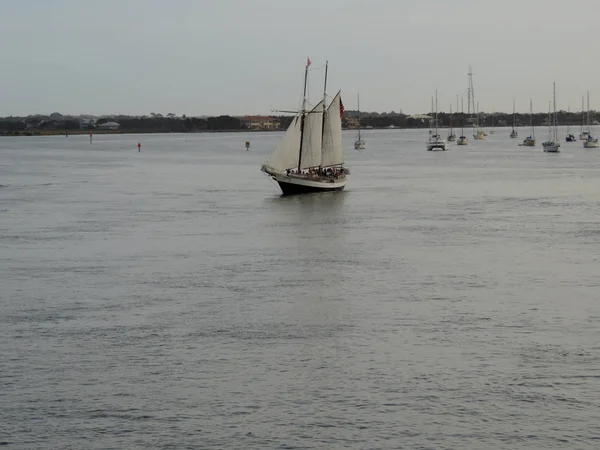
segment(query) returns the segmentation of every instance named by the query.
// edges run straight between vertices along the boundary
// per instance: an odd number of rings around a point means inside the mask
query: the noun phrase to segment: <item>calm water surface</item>
[[[281,134],[124,135],[85,137],[0,138],[0,445],[10,449],[55,448],[75,449],[222,448],[598,449],[600,440],[600,151],[564,142],[562,154],[543,154],[540,144],[546,134],[540,129],[537,148],[517,147],[519,140],[509,140],[506,127],[482,142],[435,153],[425,151],[426,130],[366,131],[367,150],[351,151],[354,133],[344,135],[352,175],[345,192],[285,198],[259,169]],[[244,140],[251,140],[251,152],[243,152]]]

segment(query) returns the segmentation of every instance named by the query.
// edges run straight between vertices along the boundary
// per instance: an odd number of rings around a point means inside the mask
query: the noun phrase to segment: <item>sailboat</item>
[[[518,137],[518,133],[516,129],[515,128],[516,115],[515,114],[515,101],[513,98],[513,116],[512,131],[510,135],[510,138],[516,138]]]
[[[557,119],[556,106],[555,83],[553,83],[553,110],[554,112],[552,118],[549,110],[549,115],[548,119],[549,125],[549,137],[548,141],[542,143],[544,153],[545,152],[551,152],[555,153],[560,151],[560,143],[558,139]]]
[[[486,136],[486,135],[480,127],[480,126],[479,103],[477,101],[476,120],[476,127],[477,127],[476,131],[474,135],[474,139],[479,140],[484,140]]]
[[[568,121],[567,124],[567,131],[566,142],[575,142],[576,140],[575,136],[570,132],[570,127]],[[567,117],[570,117],[570,105],[568,108],[568,113]]]
[[[590,109],[589,102],[589,89],[587,92],[587,110],[586,114],[587,132],[587,138],[584,142],[583,144],[584,148],[597,148],[599,147],[598,138],[594,138],[591,134],[590,127],[590,120],[589,113]]]
[[[457,141],[457,145],[468,145],[468,140],[464,134],[464,118],[462,117],[464,114],[463,100],[461,97],[461,135],[458,139]],[[457,104],[457,108],[458,110],[458,106]]]
[[[584,131],[585,120],[584,107],[584,98],[582,95],[582,107],[581,126],[579,138],[580,140],[587,141],[587,140],[589,136],[589,131]]]
[[[360,114],[360,107],[359,96],[357,93],[358,120],[358,135],[356,140],[354,144],[354,148],[357,150],[366,148],[365,140],[361,138]]]
[[[452,112],[452,105],[450,105],[450,113],[449,117],[450,127],[449,135],[447,136],[447,140],[448,142],[452,142],[456,141],[456,136],[453,131]]]
[[[474,88],[472,78],[473,75],[472,70],[470,65],[468,75],[469,79],[468,94],[468,114],[471,115],[471,105],[473,108],[473,113],[475,114],[475,118],[472,117],[470,118],[471,122],[475,121],[475,125],[476,130],[473,136],[475,140],[481,140],[485,139],[485,136],[479,125],[479,115],[475,107],[475,99]]]
[[[457,141],[457,145],[468,145],[468,140],[466,136],[464,134],[463,120],[461,118],[461,135],[458,139]]]
[[[524,146],[535,146],[536,142],[535,137],[535,132],[533,122],[532,101],[531,97],[530,99],[530,135],[525,138],[522,144]]]
[[[492,122],[491,127],[490,134],[495,134],[494,119],[495,115],[495,111],[493,111],[492,114],[491,120]]]
[[[278,183],[284,195],[314,192],[342,190],[346,184],[346,177],[350,173],[344,166],[341,119],[344,111],[340,90],[333,98],[327,107],[325,103],[327,98],[326,89],[328,64],[325,68],[325,85],[323,99],[309,111],[306,98],[308,69],[311,60],[308,60],[305,68],[302,109],[296,112],[289,127],[275,149],[261,169],[265,173],[271,178]]]
[[[435,104],[435,113],[434,117],[435,127],[435,133],[432,132],[434,131],[430,128],[429,133],[429,138],[426,143],[426,147],[427,151],[438,150],[446,151],[446,140],[442,139],[438,132],[438,119],[437,106],[438,108],[437,101],[437,91],[436,89]],[[430,126],[431,128],[431,122],[430,120]]]

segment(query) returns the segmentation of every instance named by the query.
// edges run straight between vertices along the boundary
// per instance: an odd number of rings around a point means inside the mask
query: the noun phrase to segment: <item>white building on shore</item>
[[[101,130],[118,130],[120,126],[120,124],[115,122],[104,122],[106,123],[99,124],[97,128]]]

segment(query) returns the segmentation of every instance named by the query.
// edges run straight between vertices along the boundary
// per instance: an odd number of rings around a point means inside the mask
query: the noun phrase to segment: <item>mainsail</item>
[[[321,147],[323,120],[323,103],[321,100],[306,116],[303,131],[302,148],[301,165],[300,169],[305,169],[319,166],[321,163]]]
[[[340,92],[338,92],[327,109],[323,127],[323,133],[322,154],[321,165],[325,167],[342,164],[344,161],[343,152],[342,135],[341,112],[341,103]]]

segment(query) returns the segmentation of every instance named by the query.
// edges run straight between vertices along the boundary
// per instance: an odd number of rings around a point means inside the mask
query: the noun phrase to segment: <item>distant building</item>
[[[432,120],[433,118],[433,116],[429,115],[418,114],[414,114],[407,117],[408,119],[423,120]]]
[[[82,117],[81,119],[80,117],[79,123],[80,129],[87,129],[93,126],[93,125],[95,121],[93,118]]]
[[[241,119],[248,129],[255,130],[275,130],[280,129],[281,125],[279,119],[273,116],[246,116]]]
[[[39,129],[42,122],[41,120],[27,120],[25,129],[28,130],[32,130]]]
[[[344,117],[342,118],[343,126],[344,128],[353,129],[355,129],[359,127],[359,119],[356,117]]]
[[[118,130],[120,126],[121,125],[115,122],[107,122],[99,125],[98,124],[98,129],[103,130]]]

